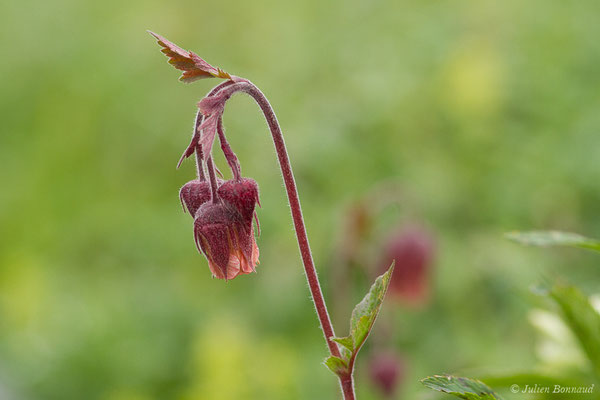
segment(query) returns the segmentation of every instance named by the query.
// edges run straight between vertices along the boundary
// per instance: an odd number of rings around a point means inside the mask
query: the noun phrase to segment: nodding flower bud
[[[224,202],[218,203],[209,203],[202,204],[196,213],[194,227],[194,235],[197,247],[203,252],[208,261],[209,267],[214,277],[227,280],[232,279],[241,274],[247,274],[255,271],[255,267],[258,263],[259,252],[255,240],[252,226],[247,226],[239,212],[232,206]]]
[[[237,181],[235,180],[230,180],[225,182],[219,187],[218,192],[219,197],[234,207],[240,214],[247,225],[251,226],[253,215],[257,204],[260,206],[258,190],[258,185],[253,179],[247,178],[243,178]]]
[[[393,353],[388,352],[375,355],[369,363],[369,375],[372,382],[387,398],[393,398],[396,391],[403,378],[404,372],[404,367],[402,361]]]
[[[189,212],[192,217],[194,217],[199,207],[211,199],[211,190],[209,182],[198,180],[194,180],[186,183],[180,190],[179,197],[180,195],[180,200],[185,209]]]
[[[430,234],[422,228],[417,226],[410,226],[391,235],[384,250],[384,261],[381,268],[387,268],[394,260],[395,266],[388,290],[390,297],[416,305],[423,303],[427,299],[429,292],[429,275],[434,257],[434,241]]]

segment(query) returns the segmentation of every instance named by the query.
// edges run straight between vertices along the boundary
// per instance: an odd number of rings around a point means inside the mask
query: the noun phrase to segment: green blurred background
[[[375,255],[386,230],[413,220],[429,227],[438,243],[429,304],[418,309],[386,305],[381,318],[394,329],[388,344],[404,357],[406,375],[396,398],[428,398],[418,379],[433,373],[516,371],[539,366],[535,332],[527,320],[531,307],[545,304],[528,291],[531,284],[564,276],[590,294],[598,290],[598,259],[582,251],[525,249],[504,240],[501,234],[512,229],[553,228],[600,236],[600,45],[599,2],[592,0],[574,2],[522,1],[232,1],[140,1],[11,0],[0,3],[1,82],[0,191],[0,399],[43,399],[144,400],[155,399],[336,399],[336,378],[320,363],[327,354],[306,286],[273,148],[264,121],[253,103],[239,95],[228,104],[224,122],[245,174],[256,179],[261,187],[261,263],[256,275],[244,276],[227,283],[211,279],[205,259],[194,248],[191,218],[182,212],[177,189],[195,175],[192,161],[176,171],[175,164],[190,138],[196,103],[217,81],[212,79],[184,86],[145,30],[151,29],[227,71],[253,80],[271,100],[283,127],[295,171],[314,255],[328,300],[335,284],[331,271],[346,209],[382,181],[392,182],[411,196],[380,220],[380,237],[362,245]],[[371,346],[362,351],[356,373],[359,398],[380,399],[367,374]],[[368,289],[371,277],[356,275],[353,303]],[[337,322],[338,334],[345,334],[348,327]]]

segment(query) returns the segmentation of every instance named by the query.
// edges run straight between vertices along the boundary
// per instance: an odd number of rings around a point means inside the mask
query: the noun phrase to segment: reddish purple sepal
[[[180,190],[179,196],[182,204],[192,217],[194,217],[199,207],[211,199],[211,192],[210,185],[207,181],[193,180],[194,181],[187,182]]]
[[[255,267],[258,263],[259,252],[255,241],[252,226],[248,230],[243,221],[242,217],[234,207],[226,203],[205,203],[197,210],[194,226],[194,235],[197,247],[203,252],[207,259],[211,271],[216,278],[230,280],[241,274],[247,274],[255,271]]]

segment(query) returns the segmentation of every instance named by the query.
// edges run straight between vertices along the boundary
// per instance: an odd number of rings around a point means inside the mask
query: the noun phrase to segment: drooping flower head
[[[258,186],[254,180],[241,177],[241,170],[238,159],[226,139],[222,121],[225,104],[235,91],[226,91],[235,85],[250,84],[247,80],[230,74],[208,63],[193,52],[185,50],[156,33],[148,32],[155,37],[172,66],[184,72],[180,80],[190,83],[198,79],[211,78],[220,78],[226,80],[214,88],[199,102],[192,138],[178,164],[195,153],[196,157],[198,179],[186,183],[180,190],[180,199],[184,207],[194,218],[194,236],[197,247],[208,259],[210,269],[216,278],[228,280],[242,274],[253,272],[258,262],[258,250],[255,239],[252,219],[256,217],[257,231],[259,227],[255,209],[259,203]],[[216,178],[218,171],[213,162],[213,144],[218,136],[226,160],[232,171],[233,179],[226,181]],[[208,181],[203,175],[208,170]]]
[[[184,211],[187,210],[192,217],[195,217],[197,211],[201,205],[211,200],[212,196],[210,183],[207,181],[199,179],[195,179],[186,183],[180,190],[179,194],[181,203],[184,207]],[[223,180],[216,177],[217,187],[223,184]]]
[[[218,192],[219,197],[234,207],[241,215],[245,225],[250,228],[252,224],[252,219],[255,213],[256,204],[260,205],[259,199],[258,186],[255,180],[248,178],[243,178],[238,181],[234,180],[230,180],[225,182],[219,187]]]
[[[181,203],[193,218],[201,205],[211,200],[211,192],[210,183],[196,179],[188,182],[181,188],[179,194]]]
[[[252,227],[247,228],[240,213],[231,205],[224,202],[217,203],[209,202],[201,205],[195,216],[194,229],[194,235],[197,247],[203,252],[208,261],[209,267],[214,277],[227,280],[232,279],[241,274],[247,274],[255,271],[255,267],[258,262],[259,251],[254,238]]]

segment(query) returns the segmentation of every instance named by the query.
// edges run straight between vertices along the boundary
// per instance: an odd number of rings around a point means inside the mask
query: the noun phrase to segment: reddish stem
[[[355,400],[354,387],[352,373],[347,374],[347,375],[340,377],[340,383],[344,397],[345,400]]]
[[[241,169],[238,158],[233,151],[226,138],[224,131],[222,117],[218,119],[217,130],[221,147],[221,148],[233,174],[233,178],[238,182],[241,178]]]
[[[299,246],[309,285],[325,337],[328,346],[332,355],[339,357],[340,355],[337,345],[328,339],[335,336],[320,286],[311,251],[309,244],[300,204],[297,188],[282,133],[274,112],[268,101],[259,89],[252,85],[247,84],[246,92],[256,100],[266,119],[270,129],[279,161],[287,193],[295,229]]]
[[[206,161],[209,177],[210,184],[211,186],[211,194],[212,202],[216,204],[217,203],[219,202],[217,191],[217,183],[215,173],[215,168],[213,164],[212,157],[213,156],[209,156]]]
[[[203,155],[201,146],[197,145],[195,147],[195,159],[198,179],[205,182],[205,174],[203,164]],[[201,123],[202,123],[203,117],[199,109],[196,116],[195,128],[194,132],[196,132]]]
[[[205,181],[206,179],[204,169],[202,165],[202,161],[203,157],[202,156],[202,152],[201,147],[197,146],[195,151],[195,155],[197,172],[197,176],[200,181]]]
[[[341,358],[340,352],[336,343],[330,340],[335,334],[327,309],[318,278],[309,244],[300,204],[297,188],[282,133],[275,114],[270,104],[262,92],[254,85],[248,81],[243,81],[223,88],[218,92],[227,99],[236,92],[241,91],[246,93],[254,99],[262,110],[272,135],[288,198],[294,225],[305,272],[316,310],[325,339],[331,355]],[[339,377],[342,390],[345,400],[355,400],[352,371],[346,374]]]

